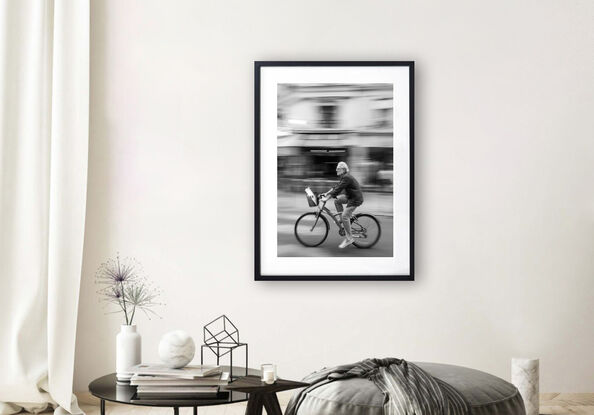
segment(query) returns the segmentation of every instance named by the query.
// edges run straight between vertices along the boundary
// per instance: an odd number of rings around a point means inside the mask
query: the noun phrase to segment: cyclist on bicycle
[[[346,238],[339,246],[341,249],[351,245],[354,241],[351,231],[351,227],[350,220],[355,209],[363,203],[363,196],[361,191],[361,187],[358,182],[353,176],[349,174],[349,168],[347,164],[342,161],[338,163],[336,170],[337,174],[340,178],[338,185],[325,193],[325,201],[331,197],[335,197],[335,205],[338,212],[341,216]],[[344,204],[348,205],[343,209]]]

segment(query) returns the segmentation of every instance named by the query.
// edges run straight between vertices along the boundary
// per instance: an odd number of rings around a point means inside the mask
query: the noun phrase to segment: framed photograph
[[[255,66],[255,280],[414,280],[414,182],[413,178],[414,98],[414,61],[340,61],[284,62],[256,61]]]

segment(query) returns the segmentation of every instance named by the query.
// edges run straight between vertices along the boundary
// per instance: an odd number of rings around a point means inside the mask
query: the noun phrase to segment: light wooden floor
[[[594,393],[546,393],[540,395],[540,410],[541,414],[553,414],[557,415],[566,414],[594,415]]]
[[[541,395],[540,414],[565,415],[563,414],[594,415],[594,393],[546,393]],[[106,415],[173,415],[173,411],[168,408],[153,408],[125,405],[113,404],[108,402],[106,405]],[[198,415],[243,415],[245,411],[245,402],[232,405],[227,405],[199,408]],[[81,409],[88,415],[99,415],[99,400],[95,398],[88,393],[77,393]],[[278,393],[279,400],[282,408],[284,410],[291,396],[291,392]],[[179,415],[192,415],[192,410],[189,408],[182,408]]]

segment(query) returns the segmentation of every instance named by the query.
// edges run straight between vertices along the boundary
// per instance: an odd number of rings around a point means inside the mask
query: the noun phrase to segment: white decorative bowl
[[[195,344],[191,336],[183,330],[176,330],[165,334],[160,341],[158,349],[159,356],[162,362],[169,368],[180,368],[185,366],[193,360],[195,353]]]

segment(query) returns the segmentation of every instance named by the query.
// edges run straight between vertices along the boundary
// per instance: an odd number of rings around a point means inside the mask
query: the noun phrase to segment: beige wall
[[[593,38],[594,1],[344,1],[107,1],[92,2],[91,111],[88,206],[78,334],[75,389],[82,390],[91,379],[114,369],[114,339],[120,321],[99,306],[92,277],[100,263],[117,252],[136,257],[166,293],[160,320],[138,319],[146,361],[156,360],[158,339],[169,329],[186,329],[199,341],[203,323],[223,312],[239,325],[242,338],[250,343],[251,363],[276,362],[282,376],[297,378],[318,368],[374,356],[452,363],[481,369],[508,379],[511,356],[535,356],[541,359],[542,391],[593,391],[594,231]],[[318,60],[415,60],[417,64],[416,125],[416,282],[253,282],[253,60]]]

